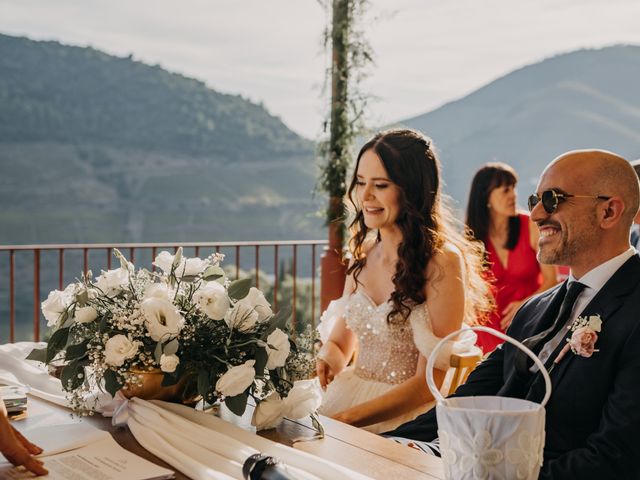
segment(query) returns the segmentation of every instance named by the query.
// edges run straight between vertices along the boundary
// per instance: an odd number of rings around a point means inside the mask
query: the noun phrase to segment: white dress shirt
[[[615,257],[601,264],[588,272],[579,279],[577,279],[570,273],[567,287],[574,281],[578,281],[586,286],[576,299],[570,316],[565,326],[559,330],[553,338],[546,343],[540,352],[539,357],[542,362],[546,363],[549,357],[563,340],[567,334],[567,330],[605,284],[622,265],[637,252],[633,247]],[[529,371],[533,372],[537,371],[537,366],[534,364]]]

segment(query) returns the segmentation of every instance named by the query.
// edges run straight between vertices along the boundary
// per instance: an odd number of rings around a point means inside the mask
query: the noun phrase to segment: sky
[[[323,92],[324,76],[329,64],[329,56],[323,45],[322,36],[330,15],[319,0],[48,0],[0,0],[0,32],[44,40],[57,40],[66,44],[89,46],[120,56],[132,54],[135,59],[203,80],[208,86],[224,93],[237,94],[264,105],[270,113],[279,117],[294,131],[311,139],[320,138],[327,109],[327,96]],[[360,24],[375,54],[375,61],[361,89],[374,98],[367,112],[368,125],[381,125],[427,112],[447,102],[459,98],[513,70],[557,54],[581,48],[596,48],[616,44],[640,44],[640,0],[370,0]]]

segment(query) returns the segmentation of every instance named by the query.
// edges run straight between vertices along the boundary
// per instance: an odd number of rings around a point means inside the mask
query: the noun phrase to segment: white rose
[[[86,307],[76,308],[74,320],[78,323],[87,323],[92,322],[98,317],[98,313],[96,309],[91,306],[84,306]]]
[[[163,372],[171,373],[175,371],[177,367],[180,362],[179,357],[174,354],[168,355],[162,354],[160,361],[160,367]]]
[[[226,291],[223,286],[214,281],[205,283],[194,295],[193,300],[198,303],[202,311],[210,318],[216,320],[220,320],[224,318],[230,306],[230,302]]]
[[[46,300],[41,303],[41,309],[44,316],[47,321],[48,326],[54,326],[57,322],[60,316],[69,306],[73,300],[72,296],[65,292],[57,290],[53,290],[48,296]]]
[[[285,405],[284,415],[289,418],[294,419],[304,418],[317,410],[320,406],[322,399],[322,394],[319,385],[316,380],[303,380],[296,382],[284,401]]]
[[[162,283],[152,283],[144,290],[143,299],[154,298],[160,298],[169,300],[169,299],[173,298],[174,293],[166,284]]]
[[[108,365],[118,367],[122,366],[125,360],[133,358],[137,353],[141,343],[136,341],[134,342],[130,341],[128,337],[121,334],[119,334],[112,337],[106,342],[105,349],[105,363]]]
[[[101,290],[106,296],[112,296],[119,293],[129,282],[129,270],[122,268],[118,268],[118,269],[106,271],[102,271],[101,275],[96,279],[95,286]]]
[[[261,322],[265,321],[273,315],[270,304],[266,299],[261,291],[254,287],[251,287],[249,292],[247,296],[239,301],[247,303],[255,309],[259,316],[258,321]]]
[[[259,317],[258,312],[250,305],[241,301],[238,301],[231,310],[228,311],[224,318],[225,321],[230,328],[234,328],[243,332],[247,332],[254,328],[258,321]]]
[[[216,382],[216,391],[227,397],[232,397],[240,394],[246,390],[253,382],[255,377],[255,371],[253,367],[255,360],[249,360],[241,365],[232,367]]]
[[[185,321],[176,308],[169,300],[160,298],[153,297],[144,300],[141,304],[141,308],[145,318],[145,324],[151,338],[156,341],[165,341],[178,335]]]
[[[283,367],[290,352],[290,344],[288,335],[277,327],[267,338],[267,346],[266,348],[268,356],[268,360],[266,365],[267,369],[272,370],[278,367]]]
[[[280,423],[284,415],[285,403],[277,392],[273,392],[260,402],[255,409],[252,417],[251,424],[255,426],[259,430],[274,428]]]

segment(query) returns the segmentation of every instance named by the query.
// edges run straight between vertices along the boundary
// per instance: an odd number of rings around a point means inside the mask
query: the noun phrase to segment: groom
[[[550,163],[541,175],[536,194],[529,199],[532,220],[536,222],[540,231],[538,260],[546,264],[562,264],[570,266],[571,274],[567,281],[535,297],[524,304],[515,317],[507,334],[527,344],[551,371],[552,395],[546,407],[546,438],[541,479],[640,479],[640,258],[629,245],[629,229],[639,206],[639,184],[633,169],[626,160],[609,152],[596,150],[567,152]],[[458,388],[454,396],[494,395],[528,399],[539,403],[544,395],[544,381],[537,369],[512,344],[503,344],[474,370],[465,384]],[[598,315],[602,321],[594,348],[566,352],[565,346],[578,319]],[[385,435],[432,442],[437,436],[437,419],[433,410]]]

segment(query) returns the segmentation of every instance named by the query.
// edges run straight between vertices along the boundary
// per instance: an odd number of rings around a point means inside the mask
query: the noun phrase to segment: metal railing
[[[225,254],[226,258],[223,266],[231,265],[228,259],[232,258],[236,278],[240,277],[243,267],[254,270],[255,286],[260,288],[261,274],[273,278],[268,296],[274,310],[277,310],[284,279],[283,274],[291,277],[290,301],[292,308],[292,326],[295,335],[298,319],[299,282],[304,281],[310,297],[309,318],[305,318],[314,328],[319,298],[317,291],[319,258],[328,241],[321,240],[302,241],[211,242],[171,243],[76,244],[36,245],[20,245],[0,246],[0,265],[5,264],[0,271],[0,327],[5,331],[7,318],[9,326],[8,339],[0,332],[0,343],[16,341],[16,297],[25,305],[28,295],[32,300],[33,341],[40,341],[43,318],[39,305],[53,288],[65,289],[65,263],[81,264],[81,268],[73,267],[73,278],[77,277],[81,271],[85,273],[90,270],[112,269],[113,249],[117,248],[134,263],[139,258],[145,257],[145,261],[135,266],[155,269],[151,262],[161,250],[176,250],[181,246],[188,257],[207,255],[216,252]],[[23,263],[21,273],[28,277],[28,270],[32,268],[32,285],[26,278],[16,286],[16,260],[18,256]],[[8,282],[2,271],[8,265]],[[74,262],[68,262],[74,252]],[[102,258],[101,262],[96,255],[99,251]],[[44,271],[41,264],[46,256]],[[43,281],[49,285],[41,289]],[[27,257],[31,255],[31,268]],[[57,270],[55,277],[51,270]],[[26,292],[30,287],[32,292]]]

